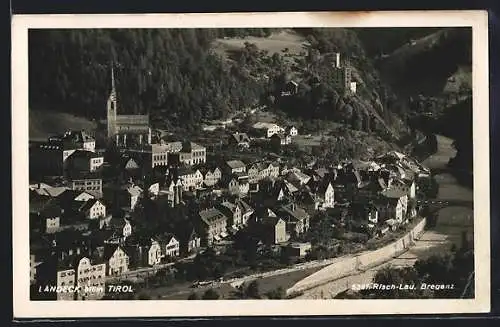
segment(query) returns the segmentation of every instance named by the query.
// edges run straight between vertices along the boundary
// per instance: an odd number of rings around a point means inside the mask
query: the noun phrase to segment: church
[[[151,129],[149,123],[149,115],[118,115],[118,105],[116,88],[115,83],[114,70],[112,66],[111,71],[111,91],[107,101],[107,135],[109,139],[114,139],[117,146],[124,147],[131,144],[138,145],[151,144]]]

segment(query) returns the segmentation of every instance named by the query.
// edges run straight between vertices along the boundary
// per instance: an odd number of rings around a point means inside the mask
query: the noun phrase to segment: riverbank
[[[298,296],[297,299],[330,299],[342,292],[352,287],[353,284],[363,284],[371,282],[378,270],[388,266],[396,267],[411,266],[419,259],[425,259],[434,254],[449,251],[454,244],[459,245],[464,231],[468,236],[469,240],[473,242],[473,224],[474,216],[473,211],[470,207],[453,205],[440,209],[438,213],[437,225],[431,229],[426,229],[415,242],[415,244],[404,253],[386,262],[365,271],[358,271],[346,276],[338,275],[337,279],[322,285],[309,289]],[[450,157],[454,156],[456,152],[452,145],[452,140],[445,137],[437,136],[438,146],[437,152],[424,160],[423,164],[433,170],[438,172],[435,176],[439,186],[438,200],[450,200],[473,201],[473,191],[458,182],[447,166]]]

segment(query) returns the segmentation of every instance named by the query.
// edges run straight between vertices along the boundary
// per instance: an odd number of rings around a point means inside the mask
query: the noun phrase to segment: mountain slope
[[[97,127],[97,123],[88,119],[67,113],[63,113],[37,110],[29,110],[29,139],[33,141],[38,141],[45,140],[51,135],[63,133],[68,130],[85,130],[93,133]]]
[[[400,96],[410,96],[420,94],[431,96],[441,96],[449,81],[449,77],[458,74],[470,79],[470,75],[463,75],[462,72],[470,71],[472,63],[472,32],[470,28],[447,28],[415,40],[410,41],[379,60],[376,64],[382,76]]]

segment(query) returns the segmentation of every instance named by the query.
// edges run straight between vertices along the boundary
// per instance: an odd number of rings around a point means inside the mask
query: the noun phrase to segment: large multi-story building
[[[206,148],[200,145],[193,142],[171,142],[165,144],[168,148],[169,158],[169,163],[176,164],[194,165],[206,163]]]
[[[204,244],[210,246],[214,241],[218,241],[227,236],[227,217],[221,212],[215,208],[210,208],[199,212],[200,221],[200,225],[202,232],[202,240]]]
[[[335,60],[333,64],[333,83],[335,87],[343,92],[356,93],[356,82],[353,81],[352,74],[352,69],[348,61],[344,59],[344,62],[341,62],[340,53],[335,53]]]
[[[103,192],[102,183],[102,179],[99,174],[91,173],[86,174],[80,174],[73,176],[68,179],[70,189],[78,191],[83,191],[88,192],[93,195],[97,197],[101,197]]]

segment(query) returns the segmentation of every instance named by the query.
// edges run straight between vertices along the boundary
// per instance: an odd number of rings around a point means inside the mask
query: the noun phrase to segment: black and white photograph
[[[255,17],[244,24],[242,16],[199,14],[207,23],[188,17],[177,26],[148,23],[136,26],[123,17],[118,25],[76,25],[78,15],[45,28],[40,22],[22,29],[23,68],[13,70],[13,86],[26,91],[14,110],[14,134],[23,135],[14,154],[14,270],[27,276],[15,274],[15,287],[21,290],[23,304],[51,303],[63,309],[67,303],[75,315],[80,302],[98,302],[93,309],[113,305],[115,315],[127,314],[127,303],[143,307],[153,300],[174,316],[168,303],[176,303],[184,315],[216,315],[240,303],[254,303],[247,309],[263,315],[266,306],[288,314],[305,314],[319,305],[324,310],[358,313],[391,312],[385,305],[372,306],[378,300],[393,300],[398,310],[406,310],[400,300],[440,300],[450,308],[430,303],[424,312],[489,309],[489,280],[489,208],[487,66],[487,55],[476,48],[485,37],[476,30],[484,27],[484,17],[472,11],[469,21],[450,15],[450,25],[428,26],[420,14],[421,25],[391,26],[383,16],[373,26],[324,24],[325,18],[319,17],[317,26],[311,25],[315,14],[291,14],[288,23],[261,26]],[[30,279],[27,283],[28,249]]]

